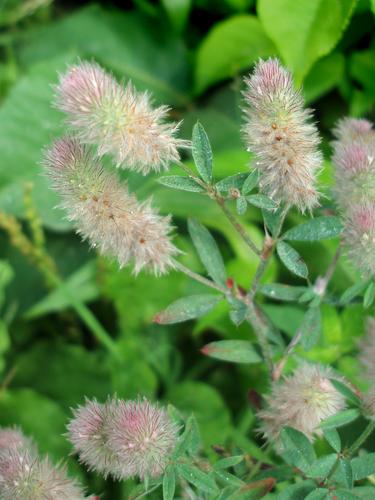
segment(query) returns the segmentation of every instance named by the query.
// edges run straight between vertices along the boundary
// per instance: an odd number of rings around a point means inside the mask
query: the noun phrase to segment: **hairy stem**
[[[318,277],[314,286],[314,290],[319,298],[319,304],[322,302],[327,290],[328,285],[333,275],[340,257],[342,249],[341,244],[340,244],[337,249],[327,270],[323,277]],[[275,367],[274,371],[272,376],[273,380],[278,380],[280,377],[287,361],[289,357],[292,353],[300,341],[302,336],[302,332],[298,329],[296,333],[290,342],[285,351],[283,356],[280,360]]]

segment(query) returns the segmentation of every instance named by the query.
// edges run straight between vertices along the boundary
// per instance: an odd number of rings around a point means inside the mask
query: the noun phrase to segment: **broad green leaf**
[[[278,205],[270,198],[269,197],[262,194],[254,194],[256,195],[252,195],[246,196],[246,200],[251,204],[257,207],[261,208],[265,210],[274,210],[278,208]]]
[[[218,489],[216,484],[212,477],[198,469],[197,467],[186,464],[177,464],[177,470],[179,475],[188,482],[194,486],[200,491],[212,494],[212,493],[216,493]]]
[[[373,77],[375,69],[375,64],[374,60],[375,54],[375,49],[371,49],[352,53],[350,60],[350,72],[353,78],[359,82],[365,89],[372,93],[375,93],[375,85]]]
[[[241,196],[240,197],[236,199],[236,208],[237,212],[239,215],[243,215],[246,211],[247,207],[247,202],[245,197]]]
[[[310,220],[307,222],[294,227],[286,232],[283,236],[284,239],[295,241],[315,241],[333,238],[339,236],[343,230],[343,226],[339,218],[335,216],[322,216]]]
[[[68,455],[70,448],[69,444],[62,434],[66,431],[67,415],[60,406],[52,400],[29,389],[13,389],[8,391],[3,392],[0,401],[0,426],[12,426],[16,424],[21,427],[25,434],[33,437],[41,452],[50,454],[57,460]]]
[[[327,494],[329,493],[329,490],[325,488],[316,488],[316,489],[309,493],[305,498],[305,500],[322,500],[327,498]]]
[[[288,269],[293,273],[302,278],[308,278],[308,269],[305,263],[299,253],[295,249],[285,242],[279,241],[276,246],[277,252],[281,260]]]
[[[357,409],[349,409],[338,412],[334,415],[323,420],[320,426],[323,429],[328,429],[340,427],[348,424],[352,422],[358,418],[360,414]]]
[[[364,295],[363,304],[365,308],[367,308],[371,306],[374,301],[375,297],[375,283],[373,282],[371,282],[367,288]]]
[[[163,500],[173,500],[175,491],[176,483],[175,470],[173,466],[168,466],[164,473],[163,480]]]
[[[171,304],[165,309],[157,314],[154,318],[154,322],[160,324],[170,324],[182,322],[202,316],[212,309],[216,304],[222,300],[222,296],[210,294],[203,294],[201,295],[192,295],[179,299]]]
[[[364,290],[365,290],[369,283],[369,279],[359,283],[357,283],[348,288],[342,295],[340,299],[340,305],[344,305],[348,304],[351,300],[359,295],[361,295]]]
[[[339,463],[339,467],[341,470],[341,476],[345,482],[347,487],[350,489],[353,487],[353,473],[352,469],[351,462],[349,459],[345,458],[340,458]]]
[[[258,12],[259,18],[266,32],[275,44],[284,61],[294,74],[299,85],[308,72],[317,60],[330,53],[341,37],[356,4],[356,0],[310,0],[306,2],[291,0],[258,0]]]
[[[326,478],[329,474],[333,466],[337,460],[337,456],[334,452],[333,454],[326,455],[315,460],[308,471],[305,473],[307,477],[316,478]]]
[[[212,179],[212,151],[210,143],[206,132],[203,126],[200,122],[197,122],[193,128],[192,143],[192,153],[196,167],[202,179],[207,183],[211,183]]]
[[[217,470],[229,468],[234,466],[237,465],[244,460],[244,456],[243,455],[239,455],[237,456],[233,456],[221,459],[217,461],[214,465],[214,469]]]
[[[203,446],[207,448],[215,444],[224,442],[232,435],[233,429],[229,410],[227,405],[223,400],[221,394],[211,386],[201,382],[185,381],[178,384],[174,384],[166,394],[166,399],[176,406],[179,410],[185,414],[189,414],[193,413],[198,423],[200,436],[202,440]]]
[[[189,71],[187,50],[179,38],[154,18],[151,25],[146,17],[133,12],[112,8],[106,9],[94,3],[76,10],[72,14],[59,17],[56,21],[37,26],[32,29],[24,30],[18,41],[18,55],[22,66],[29,66],[37,62],[50,60],[72,51],[83,58],[94,59],[113,71],[121,79],[131,79],[138,89],[150,91],[159,102],[183,106],[188,103]]]
[[[354,478],[355,481],[364,479],[369,476],[375,474],[375,453],[367,453],[357,457],[353,458],[351,462],[352,469]]]
[[[360,497],[353,493],[349,490],[341,489],[337,489],[332,492],[332,495],[330,499],[331,500],[358,500]]]
[[[198,48],[195,72],[195,88],[198,93],[203,92],[206,88],[215,83],[226,78],[232,77],[241,71],[249,67],[261,57],[265,58],[274,54],[274,47],[272,43],[265,34],[259,21],[256,17],[249,15],[239,15],[223,21],[216,23]]]
[[[211,278],[217,283],[225,286],[227,277],[224,262],[219,249],[214,239],[209,231],[198,221],[194,219],[188,219],[188,230],[201,261]]]
[[[323,428],[323,433],[324,437],[326,440],[335,451],[339,453],[341,450],[341,439],[339,434],[335,428],[333,428],[327,429]]]
[[[259,176],[258,171],[254,170],[247,178],[244,183],[242,187],[242,195],[246,195],[250,193],[256,186],[258,183]]]
[[[283,447],[282,455],[287,462],[302,470],[303,472],[307,472],[316,459],[314,448],[309,440],[302,432],[290,427],[285,427],[281,433],[281,439]]]
[[[302,295],[308,290],[306,287],[294,286],[286,285],[278,283],[273,283],[271,284],[266,284],[262,285],[259,289],[260,292],[265,295],[276,300],[287,301],[298,301]]]
[[[157,179],[158,182],[164,186],[179,190],[199,193],[203,193],[206,190],[190,177],[175,175],[170,175],[168,176],[164,176]]]
[[[162,0],[162,4],[167,12],[169,18],[171,22],[177,31],[180,32],[184,29],[192,6],[192,0]]]
[[[322,325],[321,312],[319,306],[317,307],[309,307],[303,318],[302,322],[299,328],[301,335],[301,344],[306,350],[310,350],[318,341],[321,333]]]
[[[215,186],[218,191],[222,193],[226,193],[229,192],[234,189],[241,191],[242,188],[248,176],[248,174],[244,173],[239,173],[241,174],[236,174],[232,176],[227,177],[217,183],[216,184]]]
[[[262,361],[262,358],[256,350],[251,342],[243,340],[224,340],[220,341],[212,342],[204,346],[201,350],[202,353],[208,356],[225,361],[237,363],[258,363]]]
[[[344,74],[345,64],[345,58],[343,54],[335,52],[327,56],[316,62],[307,75],[303,85],[303,93],[306,103],[312,102],[326,94],[341,83]]]
[[[332,378],[330,380],[332,384],[338,392],[340,392],[348,401],[357,406],[358,406],[362,405],[361,400],[353,391],[349,386],[339,380]]]

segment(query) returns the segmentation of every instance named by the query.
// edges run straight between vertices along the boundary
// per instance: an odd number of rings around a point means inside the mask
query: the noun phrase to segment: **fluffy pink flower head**
[[[103,404],[99,403],[95,400],[91,401],[87,400],[85,406],[80,406],[73,411],[73,417],[68,426],[68,437],[79,457],[80,461],[86,465],[90,470],[94,470],[106,476],[110,474],[116,475],[119,467],[119,462],[116,454],[112,449],[109,443],[109,435],[111,431],[113,423],[113,416],[117,403],[115,400],[109,400]]]
[[[124,479],[135,476],[139,477],[143,480],[148,477],[155,477],[162,474],[167,464],[171,454],[176,444],[178,429],[176,425],[172,422],[165,409],[152,404],[146,400],[121,401],[117,407],[110,435],[110,445],[117,453],[120,465],[117,477]]]
[[[153,108],[148,93],[137,93],[130,82],[124,89],[114,78],[98,65],[94,63],[82,62],[69,68],[66,74],[62,75],[56,93],[56,106],[68,115],[68,122],[76,131],[80,140],[84,143],[95,145],[100,156],[107,153],[111,154],[119,166],[135,170],[145,174],[153,170],[157,171],[168,168],[169,164],[179,160],[178,148],[186,146],[186,142],[175,138],[179,125],[165,122],[169,109],[165,106]]]
[[[375,318],[369,317],[366,322],[366,332],[365,336],[361,340],[359,344],[360,351],[359,354],[359,359],[362,365],[365,370],[365,374],[370,381],[375,382]]]
[[[292,76],[286,69],[282,67],[277,59],[270,59],[266,61],[260,60],[251,76],[245,80],[247,87],[245,93],[246,106],[245,110],[246,120],[244,131],[246,143],[255,156],[255,166],[260,172],[260,188],[276,201],[296,206],[302,211],[311,209],[318,204],[318,194],[316,188],[316,176],[322,164],[322,156],[318,148],[320,142],[316,126],[311,122],[312,112],[304,107],[303,99],[300,92],[294,88]]]
[[[36,451],[35,446],[32,441],[32,440],[25,436],[19,429],[13,427],[11,428],[0,428],[0,454],[9,450],[23,450]]]
[[[46,151],[44,162],[47,175],[51,179],[53,188],[62,196],[62,207],[67,211],[69,219],[74,221],[81,236],[85,239],[102,254],[116,258],[121,266],[126,265],[132,260],[136,274],[144,267],[158,274],[164,273],[173,265],[172,256],[178,252],[171,242],[169,234],[171,232],[170,217],[162,217],[152,208],[150,200],[140,204],[134,195],[130,194],[126,185],[120,184],[116,176],[105,171],[100,164],[100,160],[92,155],[89,149],[73,138],[66,137],[58,140]]]
[[[345,214],[345,227],[343,236],[346,252],[350,261],[366,276],[375,274],[375,203],[366,202],[352,205],[354,206],[349,205]]]
[[[77,483],[66,476],[65,469],[61,467],[54,467],[51,463],[48,458],[40,459],[26,451],[22,451],[15,449],[10,449],[7,453],[0,455],[0,496],[2,500],[84,500],[85,496],[83,491]]]
[[[326,418],[335,414],[345,408],[345,399],[333,386],[329,378],[336,378],[329,368],[318,365],[303,364],[291,375],[278,382],[274,382],[270,394],[266,398],[267,407],[257,413],[261,421],[260,430],[266,439],[270,442],[277,440],[283,427],[290,426],[306,434],[312,441],[314,433],[319,434],[319,424]]]
[[[375,201],[375,132],[372,128],[372,124],[365,120],[358,120],[347,118],[340,121],[334,131],[336,139],[332,144],[334,152],[332,160],[335,168],[335,177],[336,185],[334,190],[337,201],[342,211],[345,212],[351,203],[367,201]]]
[[[121,479],[132,477],[139,477],[143,479],[160,475],[164,469],[176,443],[178,430],[164,409],[150,403],[146,400],[132,401],[127,401],[112,399],[103,404],[93,401],[87,401],[85,405],[74,411],[74,416],[68,427],[69,438],[83,463],[106,476],[110,474],[116,478]]]

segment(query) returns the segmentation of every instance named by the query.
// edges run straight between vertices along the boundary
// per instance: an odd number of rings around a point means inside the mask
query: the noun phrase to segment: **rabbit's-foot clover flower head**
[[[79,407],[74,413],[74,417],[68,426],[69,438],[80,458],[88,467],[106,475],[110,474],[119,479],[125,479],[131,477],[138,477],[142,479],[161,475],[165,468],[176,443],[178,430],[164,409],[152,404],[146,400],[128,401],[113,399],[104,404],[100,404],[95,401],[87,401],[85,406]]]
[[[75,481],[68,478],[64,467],[54,467],[48,458],[40,458],[31,453],[13,448],[0,455],[0,497],[5,500],[84,500],[85,496],[83,490]]]
[[[138,93],[130,82],[124,87],[117,82],[112,75],[95,63],[82,62],[70,67],[67,72],[60,77],[60,82],[56,89],[56,106],[67,114],[68,122],[75,130],[81,142],[97,146],[97,151],[100,156],[107,153],[111,154],[119,166],[141,172],[145,175],[152,171],[159,171],[167,168],[172,162],[178,162],[180,158],[178,148],[187,146],[188,142],[175,138],[180,124],[165,122],[170,108],[163,106],[154,108],[147,93]]]
[[[375,318],[369,317],[366,322],[366,332],[364,337],[360,340],[359,345],[360,350],[359,355],[359,359],[365,371],[365,374],[368,379],[374,382],[375,380]]]
[[[120,401],[116,410],[110,437],[111,446],[117,453],[120,464],[119,477],[123,479],[136,476],[142,479],[159,476],[163,473],[177,440],[178,428],[171,420],[165,409],[153,404],[146,400]]]
[[[366,120],[359,120],[347,118],[340,121],[334,131],[336,139],[332,144],[334,152],[332,160],[335,168],[335,175],[336,185],[334,190],[336,199],[341,209],[344,213],[351,204],[366,201],[375,201],[375,132],[372,128],[372,124]]]
[[[316,176],[322,164],[322,156],[318,148],[320,142],[316,126],[311,120],[312,112],[304,107],[304,102],[301,93],[294,88],[292,76],[286,69],[282,67],[277,59],[270,59],[265,61],[261,60],[256,66],[253,73],[246,81],[247,88],[244,93],[246,104],[245,110],[246,120],[244,128],[245,139],[249,150],[255,155],[254,165],[260,172],[260,188],[277,202],[282,202],[288,205],[294,205],[302,211],[310,210],[318,204],[318,193],[316,187]]]
[[[86,465],[89,470],[94,470],[102,474],[106,477],[110,474],[114,474],[117,470],[119,466],[117,456],[113,451],[109,444],[109,435],[111,431],[117,401],[113,399],[109,399],[104,403],[99,403],[95,399],[91,401],[87,400],[85,405],[79,407],[72,412],[74,416],[68,426],[68,437],[79,457],[80,461]]]
[[[373,276],[375,273],[375,203],[371,202],[365,202],[348,206],[345,215],[345,226],[343,234],[343,241],[344,239],[346,253],[350,261],[366,276]]]
[[[36,448],[34,444],[31,439],[25,436],[18,428],[12,427],[5,427],[0,429],[0,454],[6,452],[10,450],[28,450],[36,453]]]
[[[277,441],[283,426],[290,426],[306,434],[313,441],[314,434],[319,434],[319,425],[323,420],[345,408],[345,399],[335,388],[329,378],[337,378],[329,368],[318,365],[311,365],[306,363],[297,368],[293,374],[273,384],[270,395],[266,397],[266,408],[258,412],[258,416],[261,422],[260,431],[269,442]]]
[[[178,253],[170,238],[171,226],[169,217],[160,216],[151,206],[150,201],[139,203],[135,196],[129,192],[126,185],[120,183],[116,176],[103,169],[99,159],[95,157],[87,147],[80,144],[75,138],[67,137],[55,141],[51,148],[45,152],[44,165],[53,187],[62,197],[62,207],[68,214],[69,219],[75,222],[79,234],[102,254],[117,258],[121,267],[133,261],[136,274],[143,268],[151,270],[156,274],[163,274],[173,266],[173,255]]]
[[[375,386],[373,386],[364,394],[363,399],[363,407],[368,417],[369,417],[373,420],[375,420]]]

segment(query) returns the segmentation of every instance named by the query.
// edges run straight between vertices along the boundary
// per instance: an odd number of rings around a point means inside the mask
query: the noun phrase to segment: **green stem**
[[[117,345],[109,334],[86,305],[75,297],[71,291],[60,278],[49,272],[49,278],[57,288],[60,288],[71,306],[77,313],[83,322],[89,329],[97,340],[101,344],[112,354],[118,359],[121,359]]]
[[[229,290],[222,286],[217,284],[210,280],[191,270],[176,260],[174,260],[173,263],[175,268],[196,281],[206,286],[216,290],[222,293],[227,294]]]
[[[272,353],[267,337],[267,328],[259,317],[258,313],[254,304],[252,301],[247,303],[247,308],[248,312],[247,317],[248,322],[251,324],[255,333],[259,344],[262,351],[263,356],[270,374],[271,376],[273,372],[273,368]]]
[[[351,446],[348,451],[348,455],[350,456],[354,455],[361,446],[367,439],[372,433],[375,429],[375,420],[371,420],[363,432],[356,440]]]

